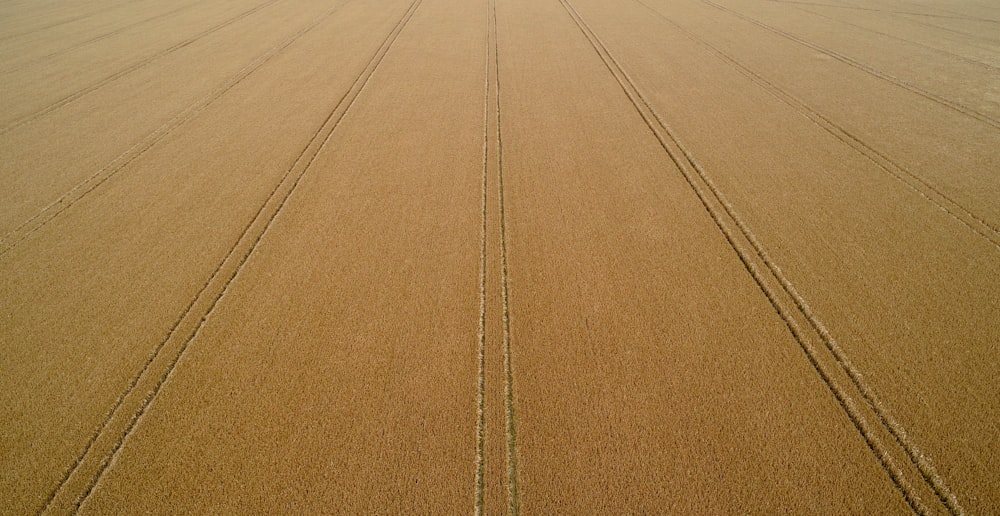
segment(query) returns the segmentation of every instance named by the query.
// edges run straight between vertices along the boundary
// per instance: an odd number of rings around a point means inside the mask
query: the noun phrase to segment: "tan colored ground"
[[[3,0],[0,5],[0,510],[5,513],[671,513],[1000,513],[1000,9],[987,0],[217,0],[211,2]]]

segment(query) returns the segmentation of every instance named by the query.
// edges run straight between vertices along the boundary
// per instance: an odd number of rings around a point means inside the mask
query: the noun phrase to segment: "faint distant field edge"
[[[823,7],[839,9],[868,11],[887,15],[897,20],[902,20],[906,22],[957,35],[963,37],[962,44],[991,52],[995,51],[996,45],[996,39],[985,38],[981,35],[960,31],[912,18],[914,16],[925,16],[924,13],[913,13],[873,9],[854,5],[807,2],[795,2],[788,0],[770,0],[774,2],[786,3],[790,5],[806,5],[814,7]],[[975,40],[988,44],[985,46],[981,43],[974,42],[969,40]]]
[[[121,7],[133,0],[128,0],[100,9],[96,11],[74,16],[69,18],[38,27],[33,28],[23,32],[0,36],[0,41],[3,41],[32,34],[56,27],[96,16]]]
[[[42,508],[41,513],[75,513],[94,490],[102,477],[163,386],[191,343],[197,336],[206,321],[259,244],[317,156],[324,148],[338,125],[358,97],[389,50],[420,5],[423,0],[413,0],[373,54],[347,91],[343,94],[292,165],[287,171],[233,245],[136,376],[117,400],[78,457],[74,460],[64,478],[55,488]]]
[[[981,34],[963,31],[929,22],[924,20],[916,19],[903,15],[901,19],[925,27],[935,30],[952,34],[957,36],[961,39],[963,44],[969,45],[983,50],[994,51],[998,43],[996,39],[987,37]]]
[[[944,16],[936,14],[907,11],[897,11],[871,8],[840,1],[840,4],[797,2],[801,5],[811,5],[817,7],[824,7],[873,12],[887,15],[898,20],[902,20],[940,31],[962,36],[964,39],[963,43],[978,48],[993,52],[998,42],[997,38],[990,38],[980,34],[963,31],[929,22],[938,19],[964,19],[968,21],[991,23],[1000,23],[1000,20],[960,16]],[[998,8],[992,5],[976,4],[980,7]],[[990,46],[984,46],[979,43],[973,43],[970,39],[985,43]],[[940,6],[935,6],[936,10],[943,11]],[[784,3],[791,3],[791,0],[784,0]]]
[[[768,0],[775,3],[806,5],[865,11],[910,16],[920,16],[936,18],[955,19],[992,23],[1000,23],[1000,20],[985,18],[972,17],[959,14],[947,15],[923,12],[911,11],[901,11],[885,9],[881,9],[844,4],[837,4],[790,0]]]
[[[12,120],[0,130],[0,135],[6,134],[12,130],[24,125],[73,102],[89,94],[114,81],[146,66],[155,61],[176,51],[188,46],[202,38],[239,21],[281,0],[265,0],[265,1],[239,14],[169,47],[148,56],[118,71],[55,101],[40,109]]]
[[[17,65],[0,70],[0,74],[5,74],[20,70],[38,62],[71,52],[75,51],[97,42],[122,33],[131,28],[162,18],[167,17],[195,6],[204,4],[201,0],[197,0],[167,11],[123,25],[85,40],[38,57],[28,60]]]
[[[559,0],[630,100],[638,113],[670,157],[759,288],[782,319],[811,364],[908,505],[919,515],[943,511],[961,515],[963,511],[954,495],[936,472],[930,462],[916,447],[863,380],[860,373],[849,363],[843,351],[806,302],[766,252],[761,244],[701,167],[637,89],[634,82],[568,0]],[[932,509],[927,503],[939,505],[940,509]],[[815,345],[817,339],[823,343],[822,347]],[[860,405],[855,401],[859,397],[864,402]]]
[[[211,105],[306,34],[352,0],[346,0],[331,8],[275,46],[256,57],[235,74],[228,78],[206,96],[193,103],[156,129],[141,139],[131,147],[93,174],[74,186],[6,234],[0,237],[0,259],[31,235],[43,227],[121,171],[176,130],[196,117]]]
[[[963,104],[946,98],[904,81],[888,73],[844,55],[767,24],[749,16],[709,0],[698,0],[703,3],[799,44],[820,52],[861,71],[916,94],[941,105],[998,129],[1000,129],[1000,121]]]
[[[807,7],[813,4],[802,4],[797,3],[789,3],[789,6],[799,11],[840,24],[856,28],[860,30],[917,46],[963,61],[967,63],[995,71],[1000,70],[1000,67],[986,62],[975,59],[941,48],[877,30],[872,28],[857,24],[816,11]]]
[[[815,124],[872,162],[882,171],[888,174],[919,195],[924,199],[1000,249],[1000,228],[946,194],[925,179],[896,162],[884,153],[876,149],[798,97],[748,67],[732,56],[686,29],[655,8],[640,0],[634,0],[661,20],[675,28],[690,40],[698,44],[756,84],[773,96],[805,116]]]

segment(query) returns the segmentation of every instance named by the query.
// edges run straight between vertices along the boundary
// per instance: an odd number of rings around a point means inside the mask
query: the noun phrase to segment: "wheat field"
[[[134,513],[731,514],[992,514],[1000,508],[1000,5],[978,0],[0,0],[0,514]]]

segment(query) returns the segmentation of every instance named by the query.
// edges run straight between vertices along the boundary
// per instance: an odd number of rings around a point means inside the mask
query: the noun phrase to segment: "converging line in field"
[[[91,38],[72,46],[63,48],[12,67],[0,71],[5,74],[20,70],[38,62],[81,49],[89,45],[119,34],[133,27],[141,25],[160,18],[167,17],[195,6],[202,4],[199,0],[179,7],[117,28],[110,31]]]
[[[244,229],[240,236],[193,299],[118,402],[76,462],[74,467],[48,500],[42,512],[59,505],[77,511],[90,495],[148,409],[190,345],[262,240],[318,155],[326,146],[335,130],[353,105],[400,34],[421,4],[423,0],[413,0],[396,24],[390,31],[349,88],[338,101],[322,124]],[[86,467],[95,471],[79,493],[68,492],[70,483]],[[114,435],[108,435],[107,429],[124,424],[125,428]],[[168,361],[163,368],[156,368],[153,363]],[[139,386],[152,383],[147,389]],[[167,349],[174,350],[169,355]]]
[[[929,182],[896,162],[809,105],[804,101],[751,69],[736,59],[675,22],[659,11],[641,0],[634,0],[659,19],[675,28],[690,40],[698,44],[759,86],[773,96],[809,119],[816,125],[871,161],[881,170],[897,180],[924,199],[1000,249],[1000,228],[988,221],[946,194]]]
[[[195,118],[212,104],[274,58],[281,54],[289,47],[332,15],[353,0],[346,0],[327,11],[294,33],[284,41],[256,58],[207,96],[187,108],[148,135],[89,177],[76,185],[5,235],[0,238],[0,257],[8,253],[19,244],[95,190],[171,134],[177,129]]]
[[[909,16],[919,16],[936,18],[953,19],[982,22],[991,23],[1000,23],[1000,20],[972,17],[960,15],[947,15],[931,13],[911,11],[900,11],[879,9],[852,5],[844,5],[825,3],[788,0],[769,0],[776,3],[794,4],[842,9],[857,10]]]
[[[1000,67],[994,65],[986,62],[971,58],[940,48],[877,30],[869,27],[854,23],[831,16],[804,7],[792,5],[792,7],[797,10],[814,16],[852,27],[887,38],[918,46],[954,59],[960,60],[973,65],[995,71],[1000,70]]]
[[[32,34],[63,25],[93,17],[121,7],[130,2],[122,2],[94,12],[88,13],[63,20],[39,27],[34,28],[28,31],[14,34],[10,34],[0,37],[0,41],[2,41]]]
[[[1000,129],[1000,121],[965,105],[948,99],[902,80],[890,74],[860,62],[845,55],[823,47],[760,21],[754,18],[709,0],[699,0],[703,3],[792,41],[827,55],[843,63],[937,103],[941,105],[998,129]]]
[[[165,49],[155,53],[125,68],[56,101],[40,109],[12,121],[0,130],[0,135],[5,134],[16,128],[31,122],[47,114],[73,102],[100,88],[145,66],[165,56],[190,45],[198,40],[249,16],[281,0],[266,0],[266,1],[225,21]]]
[[[818,352],[790,313],[778,299],[776,290],[769,286],[764,273],[759,269],[750,253],[737,243],[737,238],[724,219],[731,220],[765,266],[813,329],[820,337],[835,360],[837,368],[849,378],[849,383],[856,388],[878,420],[903,451],[944,507],[953,514],[963,514],[961,506],[927,459],[907,437],[900,425],[892,418],[870,388],[863,381],[859,372],[851,366],[839,345],[766,252],[757,238],[711,180],[648,102],[604,44],[567,0],[559,0],[622,89],[636,110],[685,179],[759,288],[790,331],[793,337],[847,416],[912,510],[925,515],[929,510],[868,421],[845,390],[834,380]],[[701,187],[702,182],[711,194]]]

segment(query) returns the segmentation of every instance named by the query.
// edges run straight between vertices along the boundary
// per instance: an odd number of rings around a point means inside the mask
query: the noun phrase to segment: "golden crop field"
[[[975,0],[0,0],[0,514],[210,513],[643,514],[1000,514],[1000,3]]]

